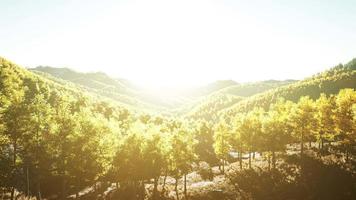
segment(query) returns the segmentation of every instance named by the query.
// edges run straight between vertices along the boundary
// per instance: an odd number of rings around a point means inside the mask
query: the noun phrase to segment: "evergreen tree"
[[[346,89],[340,91],[336,98],[337,110],[336,121],[336,125],[339,135],[340,138],[344,147],[346,156],[346,161],[348,161],[349,157],[349,152],[351,151],[352,147],[355,143],[356,139],[356,131],[354,111],[356,102],[356,93],[354,90],[350,89]]]
[[[330,141],[332,140],[334,135],[335,135],[335,112],[336,104],[334,96],[330,96],[329,99],[325,94],[321,94],[320,98],[316,101],[316,103],[318,111],[318,118],[319,130],[317,133],[317,140],[318,140],[320,144],[320,148],[323,149],[325,141]]]
[[[223,120],[216,126],[214,134],[214,149],[217,156],[220,160],[220,162],[222,166],[222,173],[225,173],[225,163],[227,160],[229,152],[230,154],[231,147],[229,142],[231,137],[231,133],[230,133],[228,125]]]

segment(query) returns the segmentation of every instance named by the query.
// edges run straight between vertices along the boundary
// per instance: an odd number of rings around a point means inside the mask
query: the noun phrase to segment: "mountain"
[[[125,184],[134,182],[139,183],[134,191],[141,191],[146,179],[159,180],[165,172],[167,163],[173,162],[175,169],[166,174],[168,188],[174,188],[174,179],[187,173],[189,191],[200,190],[196,185],[205,179],[192,180],[201,168],[215,169],[211,176],[213,180],[217,173],[219,159],[228,159],[229,166],[238,166],[236,158],[230,157],[231,150],[239,153],[246,152],[251,155],[261,150],[264,155],[272,155],[272,167],[279,171],[280,165],[275,166],[274,162],[282,163],[284,171],[290,171],[293,179],[298,180],[301,174],[310,174],[314,172],[304,171],[297,174],[292,169],[297,165],[302,166],[304,162],[296,162],[295,151],[300,149],[288,150],[288,158],[273,157],[286,150],[286,145],[292,145],[296,142],[315,144],[315,138],[327,132],[314,132],[314,118],[310,112],[310,106],[318,106],[317,112],[323,111],[323,118],[317,128],[323,129],[330,126],[337,127],[340,131],[332,128],[333,135],[338,136],[332,142],[340,154],[335,166],[345,162],[342,168],[350,172],[340,177],[349,177],[347,189],[335,195],[337,197],[352,190],[352,163],[346,163],[348,159],[352,162],[352,154],[353,125],[352,112],[355,94],[354,90],[342,90],[335,104],[329,101],[314,103],[307,102],[279,114],[278,118],[269,114],[276,112],[272,110],[266,113],[251,113],[241,116],[241,123],[226,123],[223,119],[231,119],[238,113],[244,113],[256,107],[267,107],[281,97],[296,102],[301,96],[308,95],[312,98],[318,98],[321,93],[332,94],[338,93],[340,89],[356,87],[356,58],[345,65],[340,65],[301,81],[276,81],[272,80],[253,83],[240,84],[233,81],[219,81],[200,88],[171,95],[185,101],[184,108],[171,109],[171,113],[176,113],[181,109],[181,117],[153,116],[143,110],[153,104],[138,100],[141,90],[120,79],[113,79],[102,73],[79,73],[69,69],[55,69],[27,70],[0,57],[0,162],[2,166],[0,170],[0,185],[5,188],[6,197],[13,188],[24,194],[29,193],[23,185],[33,188],[32,194],[39,193],[45,197],[64,198],[77,196],[85,191],[83,198],[92,199],[98,196],[97,191],[107,191],[115,183]],[[231,180],[219,178],[217,183],[212,182],[207,191],[224,188],[235,188],[229,184]],[[321,166],[318,160],[327,155],[325,161],[329,161],[330,154],[323,155],[323,139],[321,145],[312,155],[317,155],[318,163],[307,166],[315,171],[314,166]],[[281,119],[288,117],[291,112],[294,117],[290,120],[294,129],[292,133]],[[269,172],[267,161],[260,160],[258,155],[254,164]],[[199,170],[194,169],[195,157],[204,162],[207,166],[199,166]],[[248,163],[239,158],[241,168],[237,173],[243,173],[242,166]],[[305,187],[306,181],[302,180],[301,185],[295,185],[291,189]],[[114,198],[122,195],[121,190],[113,190]],[[301,148],[299,159],[308,159]],[[93,198],[87,196],[89,188],[93,188]],[[125,103],[123,97],[137,102],[137,105],[131,102]],[[338,110],[334,116],[330,116],[334,106]],[[61,190],[53,190],[59,182],[62,186]],[[239,140],[235,140],[235,131],[239,130]],[[320,174],[315,177],[310,178],[312,185]],[[103,188],[99,182],[109,182]],[[236,180],[246,175],[238,174]],[[287,180],[291,176],[287,174],[283,179]],[[307,124],[300,129],[301,122]],[[259,183],[260,178],[253,176]],[[324,165],[329,170],[331,165]],[[194,170],[186,172],[189,167]],[[209,121],[201,123],[201,119]],[[236,194],[242,194],[239,189]],[[221,164],[225,166],[225,160]]]
[[[344,65],[341,64],[331,69],[301,81],[293,80],[286,80],[282,81],[274,80],[270,80],[246,83],[238,83],[232,80],[221,80],[213,82],[204,86],[182,91],[160,91],[152,92],[144,90],[125,79],[115,79],[101,72],[91,73],[82,73],[66,68],[44,67],[42,66],[30,69],[33,72],[62,84],[73,84],[73,87],[79,87],[87,92],[106,97],[123,104],[148,111],[159,112],[165,114],[183,115],[189,118],[210,120],[218,118],[220,110],[231,114],[248,111],[256,106],[268,107],[272,103],[278,98],[282,97],[296,102],[301,96],[309,95],[313,98],[318,98],[321,93],[333,94],[337,93],[340,89],[348,87],[354,88],[356,84],[355,81],[355,59]]]
[[[202,97],[210,94],[216,91],[230,86],[237,85],[237,83],[231,80],[216,81],[206,86],[183,91],[172,91],[167,95],[163,91],[160,93],[147,91],[135,85],[129,81],[124,79],[115,79],[101,72],[91,73],[81,73],[68,68],[59,68],[44,66],[40,66],[35,68],[31,68],[30,70],[40,75],[58,81],[56,82],[66,81],[74,84],[90,92],[102,95],[125,104],[137,107],[158,111],[167,111],[170,109],[176,108],[180,106],[192,103]]]
[[[143,114],[143,111],[139,109],[104,97],[93,93],[90,93],[86,90],[73,84],[67,82],[60,79],[57,79],[47,74],[35,73],[1,57],[0,58],[0,79],[0,97],[11,97],[11,91],[18,91],[23,90],[30,95],[35,96],[39,94],[43,95],[45,99],[50,99],[50,101],[56,101],[60,98],[67,99],[65,100],[74,102],[79,101],[85,102],[86,105],[90,105],[94,107],[101,107],[101,110],[105,109],[112,110],[111,112],[124,113],[130,113],[131,116]],[[7,99],[0,99],[0,103],[6,104]],[[67,70],[63,70],[64,73]]]
[[[179,113],[184,114],[189,112],[203,110],[205,106],[212,105],[216,101],[223,103],[216,108],[222,109],[231,105],[242,99],[241,97],[247,97],[263,91],[293,82],[292,80],[288,81],[276,81],[272,80],[252,83],[240,84],[232,80],[219,80],[203,86],[186,90],[170,91],[167,95],[166,91],[155,92],[147,91],[135,85],[129,81],[124,79],[115,79],[101,72],[91,73],[81,73],[68,68],[59,68],[44,66],[39,66],[30,70],[42,76],[61,82],[66,81],[74,84],[92,93],[98,94],[112,99],[119,102],[142,109],[167,113]],[[199,108],[200,103],[202,108]],[[220,94],[214,94],[218,92]]]
[[[265,81],[253,82],[243,84],[233,85],[225,88],[221,90],[221,93],[225,93],[238,96],[244,97],[248,97],[259,93],[264,92],[270,89],[276,88],[281,86],[290,84],[295,82],[298,80],[286,80],[282,81],[274,80],[269,80]]]
[[[295,80],[287,80],[283,81],[273,80],[269,80],[265,81],[255,82],[240,84],[227,84],[219,90],[216,91],[209,95],[203,97],[196,103],[189,108],[185,108],[187,111],[186,117],[196,119],[203,119],[208,121],[213,120],[217,120],[219,111],[229,107],[241,101],[246,98],[265,91],[282,86],[290,84],[296,82]]]
[[[202,87],[197,87],[199,88],[192,89],[186,93],[187,96],[200,97],[208,95],[220,90],[228,87],[235,86],[239,85],[240,84],[232,80],[219,80],[214,82],[213,82]]]
[[[271,103],[273,103],[279,98],[283,98],[295,102],[299,100],[303,96],[309,96],[313,99],[319,98],[321,93],[329,94],[336,94],[342,89],[347,88],[351,88],[356,89],[356,58],[345,64],[346,65],[340,64],[330,69],[306,79],[287,85],[283,86],[261,93],[252,96],[245,99],[222,111],[223,115],[228,118],[228,116],[233,116],[237,113],[242,112],[247,112],[258,106],[267,109]]]

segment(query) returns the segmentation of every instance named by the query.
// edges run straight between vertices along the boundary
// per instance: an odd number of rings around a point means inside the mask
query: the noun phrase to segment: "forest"
[[[189,199],[193,200],[278,199],[356,199],[356,59],[302,80],[266,81],[244,84],[227,81],[217,83],[185,93],[164,105],[160,101],[138,91],[126,81],[111,79],[104,74],[83,74],[71,72],[59,73],[59,68],[43,67],[26,69],[4,58],[0,58],[0,199],[81,199],[132,200],[136,199],[169,200]]]

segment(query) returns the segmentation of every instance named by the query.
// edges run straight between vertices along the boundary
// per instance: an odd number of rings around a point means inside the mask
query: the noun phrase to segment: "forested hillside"
[[[105,74],[100,72],[94,73],[80,73],[67,68],[59,68],[39,66],[30,70],[40,75],[64,84],[73,83],[78,87],[81,87],[89,92],[101,95],[122,103],[142,109],[152,111],[167,112],[171,109],[180,106],[189,106],[193,104],[203,97],[222,89],[230,86],[237,85],[237,83],[233,81],[217,81],[202,87],[182,91],[181,90],[170,92],[170,95],[162,94],[167,91],[162,91],[158,97],[156,93],[153,93],[133,84],[128,80],[112,78]]]
[[[299,82],[288,81],[282,82],[269,81],[245,86],[229,81],[211,85],[200,94],[198,106],[191,110],[191,115],[176,116],[173,110],[169,116],[152,115],[137,107],[127,105],[91,91],[95,87],[100,88],[102,83],[111,84],[106,78],[100,79],[103,74],[94,74],[95,78],[84,87],[43,73],[34,73],[0,57],[0,195],[2,199],[73,199],[148,200],[211,199],[216,200],[249,199],[356,199],[356,152],[356,121],[355,60]],[[244,97],[230,94],[234,91]],[[226,112],[217,112],[231,106]]]
[[[332,68],[331,69],[313,76],[304,80],[300,81],[284,86],[273,89],[263,93],[252,96],[241,101],[229,108],[224,111],[227,117],[232,116],[238,113],[251,111],[254,107],[262,107],[266,109],[279,98],[284,98],[295,102],[299,100],[300,97],[305,96],[309,96],[313,99],[317,99],[321,93],[330,94],[334,94],[338,93],[340,89],[347,88],[356,88],[356,59],[354,59],[348,63],[344,65],[341,64]]]
[[[228,86],[222,88],[203,98],[194,105],[189,107],[189,111],[188,110],[186,116],[198,120],[196,119],[212,120],[216,120],[220,117],[218,112],[239,102],[245,98],[245,97],[249,97],[259,93],[261,93],[271,89],[290,84],[296,82],[293,80],[280,81],[272,80],[268,80],[270,81],[265,81],[249,83],[239,84],[232,84]]]
[[[164,110],[165,106],[160,105],[152,99],[151,100],[142,99],[141,94],[139,88],[128,81],[123,79],[115,79],[110,77],[104,73],[99,72],[95,73],[80,73],[67,68],[40,67],[36,67],[31,69],[30,70],[41,76],[54,81],[60,84],[67,85],[72,85],[72,87],[76,87],[81,88],[86,91],[96,95],[100,95],[129,106],[148,111],[149,110],[155,110],[160,111]]]
[[[196,119],[205,119],[209,120],[216,117],[215,113],[236,103],[244,97],[248,97],[265,91],[295,82],[294,80],[279,81],[273,80],[240,84],[232,80],[218,81],[208,84],[208,85],[187,90],[172,91],[171,93],[176,92],[176,94],[169,96],[162,94],[161,97],[146,91],[142,88],[136,86],[129,81],[122,79],[115,79],[103,73],[80,73],[67,68],[59,68],[39,66],[30,70],[46,78],[62,84],[67,84],[74,83],[73,87],[80,87],[92,93],[101,95],[131,106],[148,111],[156,111],[158,112],[182,115],[187,114]],[[209,109],[209,111],[204,110]]]
[[[235,85],[227,87],[224,88],[219,91],[222,93],[224,93],[243,97],[247,97],[252,96],[256,94],[264,92],[268,90],[276,88],[281,86],[290,84],[298,81],[294,80],[288,80],[282,81],[272,80],[268,80],[266,81],[254,82],[242,84]]]

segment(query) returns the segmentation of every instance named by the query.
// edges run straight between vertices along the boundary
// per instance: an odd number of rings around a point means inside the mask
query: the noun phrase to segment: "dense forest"
[[[155,98],[144,101],[148,94],[142,94],[140,90],[126,80],[112,79],[103,73],[83,74],[69,70],[46,67],[40,67],[28,70],[0,57],[0,199],[125,199],[193,199],[356,199],[356,59],[349,62],[303,80],[269,81],[241,84],[231,81],[221,81],[177,95],[177,100],[161,105]]]

